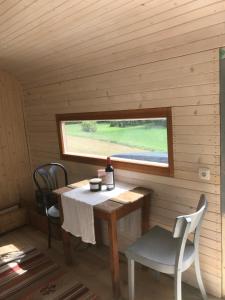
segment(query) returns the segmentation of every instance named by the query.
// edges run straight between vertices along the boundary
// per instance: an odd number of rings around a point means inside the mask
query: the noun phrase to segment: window
[[[141,172],[169,176],[173,176],[173,161],[172,138],[172,121],[170,108],[158,108],[156,109],[146,109],[105,112],[89,113],[62,114],[56,115],[59,137],[61,156],[62,160],[71,160],[99,165],[105,165],[107,156],[111,157],[115,168],[124,169]]]

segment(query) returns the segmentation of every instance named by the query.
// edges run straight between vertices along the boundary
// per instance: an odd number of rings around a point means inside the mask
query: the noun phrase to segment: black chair
[[[68,185],[68,177],[67,172],[64,166],[58,163],[48,163],[50,164],[45,164],[38,167],[34,170],[33,175],[33,179],[37,187],[36,196],[41,202],[43,206],[45,215],[47,216],[48,222],[48,247],[51,248],[51,223],[60,224],[60,218],[58,206],[57,199],[56,195],[51,192],[60,187]]]

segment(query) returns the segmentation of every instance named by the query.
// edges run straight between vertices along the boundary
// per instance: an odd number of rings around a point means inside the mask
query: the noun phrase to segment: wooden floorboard
[[[74,263],[73,267],[66,267],[64,264],[64,259],[61,241],[53,240],[53,244],[52,249],[48,250],[47,247],[47,240],[46,235],[31,227],[26,226],[11,232],[0,237],[0,255],[4,253],[18,249],[24,249],[33,246],[46,253],[61,265],[65,266],[69,271],[72,268],[74,276],[74,280],[79,280],[85,284],[98,295],[99,295],[101,300],[112,300],[111,289],[111,283],[108,260],[108,248],[106,247],[97,248],[93,246],[87,247],[84,243],[77,250],[76,246],[79,240],[75,239],[73,241],[73,255]],[[150,270],[141,268],[137,265],[136,272],[136,300],[143,300],[155,299],[160,300],[173,300],[173,279],[167,276],[161,275],[160,280],[156,280],[154,272]],[[121,300],[128,299],[127,292],[127,271],[126,258],[122,255],[120,260],[122,280],[121,282],[122,294]],[[184,290],[183,300],[200,300],[199,291],[183,283],[183,292]],[[214,300],[219,299],[211,296],[210,295],[209,300]]]

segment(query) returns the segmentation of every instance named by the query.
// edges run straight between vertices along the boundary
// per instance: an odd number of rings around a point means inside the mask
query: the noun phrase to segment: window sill
[[[111,158],[114,169],[122,169],[137,172],[155,175],[171,177],[174,175],[173,168],[164,163],[143,163],[132,160],[127,160],[129,159],[124,160],[112,157]],[[61,158],[62,160],[79,162],[80,163],[91,164],[101,166],[105,166],[106,162],[106,160],[107,159],[96,156],[83,156],[72,154],[61,154]]]

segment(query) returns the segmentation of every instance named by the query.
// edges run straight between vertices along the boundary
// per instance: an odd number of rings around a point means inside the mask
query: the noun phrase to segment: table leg
[[[111,214],[109,222],[108,220],[108,228],[110,247],[110,261],[111,269],[112,283],[113,295],[115,300],[118,300],[120,296],[120,287],[119,268],[119,254],[118,249],[117,230],[117,222],[115,214]]]
[[[64,251],[65,261],[67,265],[72,265],[73,263],[71,251],[71,242],[70,233],[66,232],[63,228],[62,230],[62,238]]]
[[[143,200],[142,213],[142,217],[141,224],[142,234],[146,233],[149,229],[150,225],[149,223],[150,213],[150,196],[145,196]]]
[[[62,228],[63,220],[63,211],[62,207],[61,198],[62,197],[58,196],[58,203],[60,216],[61,226],[62,239],[64,251],[65,261],[67,265],[71,265],[73,264],[71,250],[71,243],[70,234],[67,232]]]
[[[96,243],[97,247],[99,247],[103,245],[102,232],[102,224],[100,219],[99,218],[95,218],[94,220],[95,226],[95,231]]]
[[[146,233],[149,229],[150,225],[149,223],[150,213],[150,196],[145,196],[143,199],[143,204],[141,210],[141,217],[142,215],[141,222],[141,227],[142,235]],[[142,265],[142,269],[146,271],[148,270],[148,267]]]

